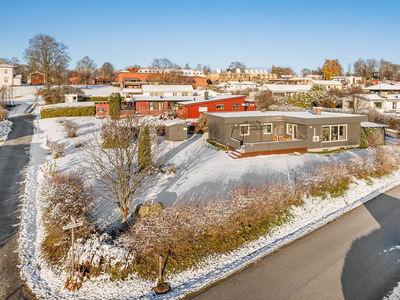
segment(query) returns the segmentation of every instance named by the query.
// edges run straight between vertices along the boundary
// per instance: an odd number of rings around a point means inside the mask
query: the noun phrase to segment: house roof
[[[244,111],[242,112],[230,112],[208,113],[208,114],[224,118],[248,117],[280,116],[295,117],[307,119],[330,118],[349,118],[358,117],[361,115],[349,114],[339,113],[327,112],[323,112],[317,116],[311,111],[296,112],[290,111],[268,111],[264,112],[258,111]]]
[[[14,68],[15,67],[11,65],[3,62],[1,60],[0,63],[0,67]]]
[[[245,81],[240,82],[238,81],[227,81],[228,84],[233,85],[256,85],[256,83],[255,82]]]
[[[398,94],[388,94],[387,97],[381,97],[381,95],[377,94],[365,94],[361,95],[358,95],[368,101],[377,101],[392,100],[396,101],[396,100],[400,101],[400,95]]]
[[[220,96],[211,97],[207,100],[204,99],[204,96],[190,97],[188,98],[192,98],[192,100],[190,101],[183,102],[179,102],[179,104],[189,105],[194,104],[204,103],[208,102],[213,101],[227,100],[236,98],[241,97],[245,97],[245,95],[218,95]],[[193,100],[194,97],[195,100]]]
[[[143,85],[142,88],[143,92],[194,92],[194,90],[192,86],[190,85]]]
[[[285,85],[281,84],[265,84],[264,83],[263,88],[267,88],[269,90],[273,92],[296,92],[300,91],[304,92],[308,91],[313,87],[310,85],[293,85],[289,84]]]
[[[342,83],[338,82],[339,81],[329,80],[317,80],[311,79],[311,81],[315,84],[332,85],[340,85],[341,87]]]
[[[381,124],[370,122],[361,122],[361,127],[368,128],[387,128],[390,126],[382,124]]]
[[[393,85],[387,84],[380,84],[376,85],[365,88],[363,89],[371,91],[372,90],[400,90],[400,84]]]

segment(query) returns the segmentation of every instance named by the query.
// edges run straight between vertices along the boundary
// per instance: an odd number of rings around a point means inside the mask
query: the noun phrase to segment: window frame
[[[346,124],[338,124],[336,125],[322,125],[322,137],[321,142],[325,143],[334,142],[338,142],[347,141],[348,139],[348,125]],[[338,135],[337,140],[332,140],[332,127],[337,127],[338,131],[337,135]],[[340,137],[339,132],[340,134],[340,127],[344,127],[345,129],[345,138],[343,139],[338,138]],[[324,140],[324,128],[329,128],[329,140]]]
[[[263,134],[273,134],[273,123],[263,123],[262,126],[263,126],[262,129],[263,127],[262,131],[263,129]],[[270,132],[265,132],[266,125],[267,126],[270,125]]]
[[[240,109],[240,103],[233,103],[232,105],[232,109]]]
[[[216,104],[216,110],[225,110],[225,107],[224,109],[225,105],[226,104]],[[222,108],[217,108],[220,106],[222,106]]]
[[[240,124],[239,127],[239,132],[240,136],[249,136],[250,134],[250,124]],[[247,127],[247,133],[244,133],[243,135],[242,131],[242,127]]]

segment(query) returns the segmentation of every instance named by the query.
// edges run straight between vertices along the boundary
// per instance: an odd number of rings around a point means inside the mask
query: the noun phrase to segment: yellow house
[[[339,89],[341,90],[343,86],[344,85],[340,82],[332,80],[312,80],[307,84],[311,85],[318,84],[324,85],[327,89],[332,89],[334,88]]]

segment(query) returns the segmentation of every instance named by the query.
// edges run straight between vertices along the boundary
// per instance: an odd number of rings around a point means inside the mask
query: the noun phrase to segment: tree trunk
[[[129,209],[124,209],[122,208],[120,209],[122,218],[122,224],[126,223],[127,221],[127,217]]]

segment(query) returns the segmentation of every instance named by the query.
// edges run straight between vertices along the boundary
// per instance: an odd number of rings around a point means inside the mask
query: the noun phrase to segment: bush
[[[44,225],[47,235],[42,243],[42,247],[44,251],[45,257],[50,264],[58,267],[64,262],[71,247],[71,238],[69,230],[62,230],[62,227],[70,223],[72,216],[77,222],[82,221],[84,225],[74,229],[77,238],[87,238],[96,230],[90,219],[94,210],[94,205],[92,197],[92,188],[86,184],[86,180],[81,174],[76,171],[70,171],[61,173],[53,168],[45,168],[44,181],[41,186],[40,191],[41,206],[43,211],[42,221]]]
[[[101,129],[100,136],[102,140],[102,144],[103,148],[122,148],[127,147],[138,137],[140,128],[137,126],[132,126],[131,122],[126,123],[123,121],[110,121],[102,125]]]
[[[110,100],[109,99],[110,118],[113,120],[117,120],[120,118],[121,102],[121,97],[119,93],[112,93],[109,98]]]
[[[54,158],[58,158],[62,156],[64,148],[63,144],[58,143],[49,139],[48,139],[46,144],[50,152],[54,157]]]
[[[64,103],[65,101],[64,95],[69,94],[77,94],[80,96],[84,95],[84,92],[79,88],[75,88],[71,86],[57,86],[48,89],[46,88],[41,89],[39,93],[43,96],[42,97],[46,104],[51,104]]]
[[[0,121],[2,121],[6,120],[7,114],[7,110],[0,108]]]
[[[165,134],[165,125],[158,125],[156,126],[155,127],[155,128],[157,136],[164,136]]]
[[[68,138],[73,138],[77,136],[77,134],[78,124],[74,122],[70,121],[64,121],[63,123],[64,129],[66,132]]]
[[[68,106],[70,107],[66,107],[46,108],[41,110],[41,118],[45,118],[66,117],[88,116],[95,116],[95,106]]]

